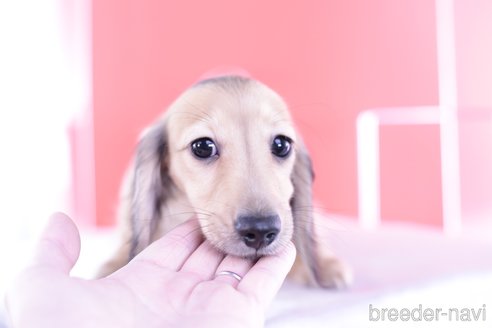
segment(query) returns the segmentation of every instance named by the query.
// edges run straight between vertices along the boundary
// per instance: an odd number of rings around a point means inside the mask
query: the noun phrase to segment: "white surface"
[[[439,322],[409,322],[369,321],[369,305],[380,308],[412,309],[419,306],[446,309],[453,308],[473,308],[479,310],[485,303],[488,311],[487,321],[466,322],[466,327],[492,327],[492,243],[485,240],[480,241],[466,238],[452,239],[444,236],[441,231],[419,226],[401,224],[381,226],[377,232],[362,231],[350,222],[338,221],[346,229],[328,232],[332,246],[341,257],[351,264],[355,272],[355,283],[349,290],[337,292],[304,288],[287,283],[280,292],[268,314],[267,327],[383,327],[387,326],[426,327],[462,327],[464,322],[451,322],[443,319]]]

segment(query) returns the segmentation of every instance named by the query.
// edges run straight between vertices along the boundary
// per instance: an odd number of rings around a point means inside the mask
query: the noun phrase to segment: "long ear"
[[[315,252],[317,251],[316,242],[314,235],[314,225],[312,201],[312,185],[314,178],[314,173],[311,160],[308,151],[300,139],[297,146],[296,160],[292,174],[292,180],[294,188],[294,194],[291,200],[291,205],[294,222],[294,241],[296,245],[298,253],[304,263],[307,267],[310,275],[309,279],[319,285],[319,264]]]
[[[150,244],[152,237],[161,214],[161,207],[169,193],[171,182],[167,172],[167,156],[168,150],[167,135],[165,127],[165,123],[162,119],[144,132],[139,142],[134,160],[134,169],[130,187],[131,207],[130,217],[132,232],[131,247],[129,257],[131,259],[143,249]]]

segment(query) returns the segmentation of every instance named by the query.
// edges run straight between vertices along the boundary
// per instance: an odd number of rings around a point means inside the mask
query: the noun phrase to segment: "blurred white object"
[[[436,29],[439,100],[439,106],[433,108],[425,107],[380,109],[369,110],[361,113],[357,120],[357,134],[359,215],[361,224],[368,229],[375,228],[381,220],[380,205],[379,174],[379,126],[384,125],[416,125],[435,124],[439,125],[440,131],[441,166],[443,225],[444,231],[449,235],[458,235],[461,230],[461,201],[458,114],[458,105],[457,94],[454,2],[446,0],[436,0]]]
[[[70,212],[72,174],[70,142],[68,136],[68,128],[74,118],[91,106],[90,18],[90,2],[85,0],[17,0],[0,2],[0,147],[2,156],[0,162],[0,256],[2,263],[0,274],[0,296],[15,272],[24,264],[38,233],[51,213],[56,210]]]
[[[380,154],[379,150],[380,144],[379,130],[381,126],[388,125],[418,125],[439,124],[439,108],[429,107],[411,107],[407,108],[389,108],[368,110],[363,112],[358,116],[356,129],[357,133],[357,151],[358,185],[359,219],[362,226],[367,229],[373,229],[380,225],[381,218],[380,173]]]

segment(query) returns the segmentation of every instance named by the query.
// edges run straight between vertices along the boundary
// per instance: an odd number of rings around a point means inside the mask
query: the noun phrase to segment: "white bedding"
[[[267,327],[398,327],[402,326],[411,327],[492,327],[492,243],[461,238],[451,239],[442,235],[440,231],[424,227],[400,224],[387,225],[374,232],[362,231],[349,221],[341,223],[344,229],[330,232],[331,238],[330,243],[339,255],[350,263],[354,269],[355,279],[353,286],[345,291],[332,291],[309,289],[286,283],[280,292],[268,314]],[[377,310],[396,308],[399,312],[407,307],[411,311],[421,306],[421,312],[428,308],[434,311],[434,320],[427,322],[421,314],[421,321],[389,321],[387,314],[384,321],[376,321],[378,313],[373,310],[371,322],[369,310],[370,305]],[[466,319],[468,309],[471,321],[456,321],[456,311]],[[441,314],[452,309],[451,316],[437,315],[436,309],[441,309]],[[474,321],[472,310],[480,314],[478,321]],[[419,319],[418,310],[414,312],[415,319]]]

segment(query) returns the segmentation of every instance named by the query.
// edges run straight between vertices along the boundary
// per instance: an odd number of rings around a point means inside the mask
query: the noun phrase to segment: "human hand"
[[[108,277],[96,280],[86,280],[68,276],[77,260],[80,249],[80,238],[77,228],[69,218],[62,214],[54,214],[39,242],[32,265],[21,273],[6,297],[7,309],[13,327],[227,327],[258,327],[263,325],[265,311],[273,299],[291,267],[295,257],[295,247],[290,243],[280,255],[260,258],[255,264],[245,259],[222,255],[203,239],[198,223],[193,219],[181,225],[151,245],[124,267]],[[230,276],[215,276],[218,271],[233,271],[243,277],[240,282]]]

